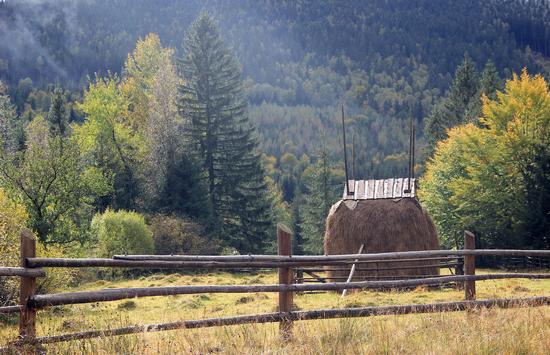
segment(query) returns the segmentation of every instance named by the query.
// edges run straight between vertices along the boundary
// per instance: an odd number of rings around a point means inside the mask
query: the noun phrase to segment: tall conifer
[[[247,105],[244,97],[240,67],[235,56],[224,44],[216,22],[206,13],[202,13],[191,26],[184,41],[184,56],[178,63],[184,82],[180,87],[179,107],[190,119],[188,131],[191,142],[200,154],[212,209],[213,225],[220,232],[227,244],[243,252],[253,252],[262,250],[267,240],[268,230],[271,225],[264,173],[260,163],[255,132],[249,121],[247,114]]]

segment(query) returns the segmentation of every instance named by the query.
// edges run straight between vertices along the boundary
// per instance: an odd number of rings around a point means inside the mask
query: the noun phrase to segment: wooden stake
[[[292,248],[291,241],[291,235],[290,230],[285,226],[280,223],[277,227],[278,254],[281,255],[290,256]],[[293,297],[293,291],[283,291],[279,293],[279,313],[289,313],[292,311]],[[291,340],[292,334],[292,320],[288,317],[283,317],[279,323],[280,334],[283,341],[287,341]],[[289,267],[279,267],[279,284],[284,284],[289,285],[293,284],[293,270]]]
[[[33,344],[36,337],[36,328],[35,324],[36,318],[36,309],[31,306],[28,300],[35,295],[36,289],[36,277],[32,276],[22,276],[20,282],[20,301],[19,334],[21,339],[24,344]],[[27,258],[34,258],[36,255],[36,241],[31,232],[25,229],[20,233],[20,267],[27,268]]]
[[[353,264],[351,268],[350,273],[346,281],[346,283],[352,282],[351,281],[352,279],[356,268],[356,264]],[[359,249],[358,254],[361,254],[364,247],[364,243],[363,245],[362,243]],[[346,293],[347,293],[347,289],[344,289],[341,295],[341,298],[345,297]],[[356,261],[358,261],[357,259]]]
[[[464,274],[467,276],[471,275],[475,275],[475,255],[464,255]],[[465,300],[475,300],[476,296],[475,284],[475,280],[464,281],[465,293]],[[464,250],[471,250],[475,249],[475,237],[470,231],[464,231]]]

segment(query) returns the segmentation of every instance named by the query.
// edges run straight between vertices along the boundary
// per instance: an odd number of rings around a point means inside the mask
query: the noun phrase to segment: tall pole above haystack
[[[343,134],[343,138],[344,156],[345,171],[346,185],[347,194],[349,195],[351,194],[350,189],[349,183],[348,168],[347,155],[346,134],[345,125],[344,110],[344,106],[342,103],[341,110],[342,130]]]
[[[356,158],[355,151],[355,136],[356,138],[355,132],[353,132],[352,139],[352,180],[355,181],[356,177],[356,167],[355,162]]]
[[[414,157],[413,159],[414,151],[414,128],[412,114],[410,117],[409,127],[410,131],[409,130],[410,135],[409,140],[409,161],[408,182],[407,188],[404,192],[409,193],[412,191],[411,188],[411,181],[413,177],[414,172],[413,171]]]

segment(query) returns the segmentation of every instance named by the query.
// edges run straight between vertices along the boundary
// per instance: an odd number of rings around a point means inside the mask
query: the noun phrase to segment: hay
[[[326,255],[350,254],[357,253],[361,245],[364,244],[363,253],[373,253],[439,249],[438,236],[432,220],[416,199],[412,198],[396,199],[363,200],[355,201],[350,200],[337,202],[331,209],[327,220],[324,241],[324,249]],[[403,276],[435,275],[439,274],[439,269],[431,267],[413,269],[397,270],[355,271],[353,281],[392,278]],[[358,264],[356,268],[382,268],[404,266],[434,264],[433,260],[423,262],[407,262]],[[349,267],[344,267],[340,270],[328,272],[329,277],[347,277],[349,273]]]

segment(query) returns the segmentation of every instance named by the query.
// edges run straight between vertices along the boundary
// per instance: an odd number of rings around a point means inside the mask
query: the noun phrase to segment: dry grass
[[[128,354],[221,353],[257,353],[280,354],[292,353],[313,354],[369,353],[476,354],[548,354],[550,350],[550,307],[416,315],[295,322],[294,340],[286,345],[279,341],[277,324],[249,325],[173,331],[79,341],[45,346],[49,352],[62,354],[85,353],[101,354],[122,353]],[[260,294],[223,294],[158,297],[53,308],[38,314],[38,333],[52,335],[82,330],[110,328],[128,325],[275,311],[277,294]],[[335,293],[295,295],[296,306],[301,309],[310,309],[451,301],[463,299],[462,291],[451,289],[426,290],[421,288],[408,292],[382,292],[368,291],[352,293],[343,300]],[[219,273],[206,275],[154,275],[140,279],[115,282],[98,281],[84,285],[79,290],[104,288],[199,284],[235,284],[276,283],[276,274],[240,275]],[[499,280],[478,282],[478,298],[523,297],[548,294],[550,280]],[[4,344],[16,336],[16,325],[7,323],[0,328],[0,344]]]

